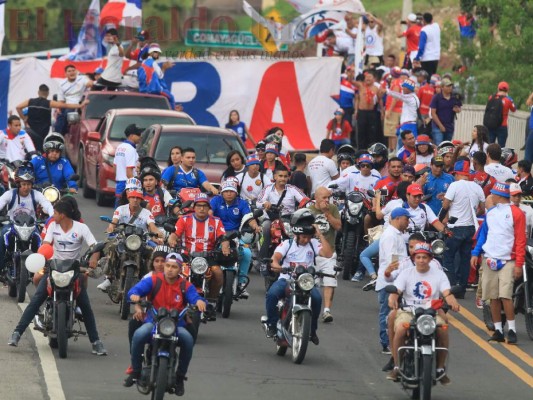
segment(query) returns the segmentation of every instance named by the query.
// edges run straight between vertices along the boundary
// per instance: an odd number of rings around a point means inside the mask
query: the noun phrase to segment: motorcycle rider
[[[284,165],[279,165],[274,172],[274,183],[267,186],[261,191],[256,204],[259,209],[263,209],[268,212],[273,204],[281,208],[280,215],[293,214],[296,209],[296,204],[298,204],[306,197],[297,187],[287,184],[289,177],[289,171]],[[266,218],[262,225],[263,243],[260,250],[259,256],[261,260],[268,257],[268,253],[271,241],[270,228],[271,230],[271,220]],[[266,272],[266,266],[263,262],[260,269]]]
[[[236,175],[236,177],[239,183],[240,193],[240,197],[245,200],[256,200],[263,189],[267,185],[271,182],[260,170],[260,166],[261,162],[256,153],[247,157],[246,164],[246,170]]]
[[[214,250],[217,239],[225,236],[226,232],[222,222],[219,218],[209,215],[210,204],[208,196],[204,193],[200,193],[195,196],[193,207],[194,213],[185,215],[176,222],[176,231],[171,234],[168,239],[168,243],[170,247],[176,247],[179,240],[183,245],[184,249],[190,253],[197,252],[210,252]],[[208,259],[212,276],[209,285],[209,303],[216,304],[223,282],[223,274],[221,268],[216,264],[216,260]],[[230,241],[226,239],[221,241],[221,250],[224,256],[230,255]],[[210,309],[209,319],[215,319],[216,317]]]
[[[385,176],[390,174],[390,171],[388,167],[388,156],[389,156],[387,147],[383,144],[379,142],[372,144],[368,149],[368,153],[373,157],[374,161],[374,168],[378,171],[381,176]]]
[[[404,344],[408,330],[404,325],[410,323],[413,317],[412,311],[399,310],[398,296],[403,293],[404,303],[413,310],[420,307],[428,309],[432,306],[432,300],[437,300],[442,295],[452,310],[459,311],[460,307],[454,296],[450,291],[450,283],[443,270],[429,267],[433,257],[429,243],[418,243],[413,251],[415,267],[406,269],[400,272],[394,282],[399,293],[389,295],[389,307],[393,310],[398,310],[394,322],[394,340],[392,344],[392,351],[395,367],[386,378],[395,381],[399,378],[399,369],[398,348]],[[436,364],[437,372],[436,379],[440,380],[441,384],[446,385],[450,383],[450,379],[446,373],[445,368],[446,355],[444,351],[437,351],[437,359]],[[448,330],[438,326],[436,335],[438,347],[449,348]],[[437,314],[437,325],[446,324],[443,309],[438,309]]]
[[[33,166],[31,162],[25,161],[15,170],[15,180],[18,187],[5,192],[0,198],[0,211],[7,207],[7,214],[12,221],[18,214],[28,214],[36,219],[37,206],[40,206],[46,214],[51,215],[55,212],[51,203],[43,196],[41,192],[31,189],[35,180],[35,174]],[[11,225],[2,226],[0,245],[0,276],[3,276],[5,267],[6,242],[5,237],[7,233],[11,231]]]
[[[154,166],[146,166],[140,170],[140,179],[142,183],[144,200],[148,203],[146,207],[152,214],[155,217],[166,214],[166,208],[172,199],[172,197],[168,191],[160,187],[161,173],[158,167]]]
[[[213,216],[220,218],[226,232],[238,231],[244,216],[251,213],[251,209],[247,202],[238,196],[237,186],[232,180],[228,179],[222,185],[221,191],[220,195],[215,196],[211,199],[210,204]],[[239,250],[239,290],[242,290],[241,297],[248,298],[249,294],[244,288],[246,281],[252,258],[251,248],[245,247],[240,241]],[[257,233],[261,233],[261,228],[255,220],[251,220],[249,224]]]
[[[75,210],[71,202],[60,200],[55,205],[53,214],[54,220],[48,228],[43,244],[53,245],[53,254],[52,259],[63,260],[76,260],[80,258],[83,242],[89,246],[96,244],[96,240],[87,225],[74,220],[75,215],[79,214],[79,210]],[[22,335],[47,298],[48,272],[40,282],[28,306],[24,312],[8,343],[11,346],[16,347]],[[99,337],[94,316],[85,285],[81,284],[81,290],[76,300],[76,304],[81,310],[89,339],[92,344],[92,354],[99,355],[107,355],[107,351]],[[89,268],[96,269],[99,254],[94,252],[89,261]]]
[[[358,169],[342,176],[342,177],[332,181],[329,186],[336,184],[340,190],[344,190],[346,194],[347,194],[353,191],[358,191],[367,197],[367,191],[374,188],[375,184],[381,177],[377,171],[373,170],[373,158],[368,154],[363,154],[358,158],[357,163]]]
[[[44,139],[43,149],[45,155],[34,157],[31,161],[35,171],[36,179],[35,184],[43,186],[46,185],[53,185],[59,190],[68,188],[69,193],[76,193],[78,189],[77,182],[69,179],[74,174],[74,170],[69,160],[61,156],[64,148],[64,141],[62,136],[56,133],[53,133]]]
[[[272,258],[272,271],[280,273],[279,279],[273,283],[266,295],[266,306],[268,331],[266,337],[274,337],[277,333],[276,325],[278,320],[278,314],[276,308],[278,301],[286,296],[288,274],[281,273],[283,268],[293,268],[300,265],[305,267],[314,266],[316,256],[328,258],[333,257],[333,250],[328,241],[314,224],[315,218],[308,209],[300,209],[293,214],[290,221],[291,228],[295,234],[293,239],[284,240],[276,249]],[[311,298],[312,318],[310,339],[315,345],[319,345],[319,339],[316,333],[320,314],[322,298],[319,291],[315,286],[311,291]]]
[[[430,198],[426,201],[428,206],[436,215],[440,212],[445,194],[449,187],[454,181],[454,177],[450,174],[443,171],[445,165],[443,157],[439,156],[431,157],[431,172],[428,174],[424,174],[417,182],[423,189],[424,195]]]
[[[206,310],[206,302],[197,292],[193,285],[180,276],[183,259],[178,253],[170,253],[166,258],[164,273],[158,273],[143,279],[129,291],[128,296],[132,303],[136,303],[133,318],[145,323],[133,333],[131,348],[131,359],[132,371],[124,383],[124,387],[131,387],[140,376],[142,365],[142,358],[145,344],[150,342],[154,325],[152,313],[145,313],[138,303],[142,297],[149,296],[156,311],[163,306],[169,310],[177,309],[180,313],[189,303],[195,305],[201,313]],[[184,382],[193,352],[194,342],[193,336],[180,324],[178,331],[179,360],[176,372],[175,392],[177,396],[184,396]],[[185,288],[184,296],[182,296],[182,282],[184,282]],[[144,382],[138,382],[138,385],[144,385]],[[158,290],[158,281],[161,282]]]
[[[6,130],[0,130],[0,159],[6,159],[10,162],[26,159],[26,155],[29,153],[35,152],[35,147],[31,138],[25,131],[21,129],[21,119],[15,115],[11,115],[8,119],[8,125]]]

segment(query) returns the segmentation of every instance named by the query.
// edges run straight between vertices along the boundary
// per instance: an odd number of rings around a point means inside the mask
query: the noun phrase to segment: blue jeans
[[[64,134],[68,131],[67,112],[72,111],[74,110],[62,109],[61,109],[57,116],[56,121],[54,127],[54,132]]]
[[[497,139],[499,145],[503,148],[506,144],[506,142],[508,135],[508,127],[506,126],[501,126],[496,129],[493,130],[489,130],[489,143],[495,143]]]
[[[453,132],[449,132],[447,131],[442,133],[438,127],[433,127],[432,130],[432,136],[433,142],[435,145],[439,145],[442,141],[452,141],[453,137]]]
[[[382,346],[389,346],[389,342],[387,322],[387,317],[390,312],[390,307],[389,309],[388,302],[389,294],[384,290],[386,289],[382,289],[378,291],[379,313],[379,330],[380,342]]]
[[[525,159],[531,162],[533,162],[533,129],[529,129],[529,133],[527,137],[526,144],[525,155]]]
[[[252,254],[251,249],[247,247],[244,247],[242,242],[239,247],[239,284],[245,283],[249,270],[251,264]]]
[[[375,268],[371,258],[377,256],[379,253],[379,240],[376,240],[370,244],[366,249],[361,252],[359,258],[360,262],[365,268],[369,275],[375,274]]]
[[[475,233],[475,226],[465,226],[461,227],[449,228],[453,233],[453,237],[446,239],[446,245],[447,249],[443,255],[443,266],[447,271],[451,286],[459,284],[465,291],[468,282],[468,278],[470,270],[470,265],[471,253],[473,241],[473,237]],[[459,259],[459,263],[455,263],[456,253]]]
[[[142,358],[145,344],[149,343],[152,337],[152,331],[154,327],[154,323],[147,322],[137,329],[133,335],[131,347],[131,364],[134,372],[140,372],[142,368]],[[182,376],[186,375],[190,361],[192,358],[194,343],[193,337],[191,335],[184,327],[178,327],[178,346],[180,347],[177,373]]]
[[[284,279],[280,279],[272,284],[266,295],[267,324],[270,326],[276,326],[279,316],[276,307],[279,300],[286,297],[286,291],[287,281]],[[311,334],[316,333],[321,308],[322,300],[320,292],[315,286],[311,291],[311,303],[312,313]]]
[[[120,204],[120,200],[123,192],[124,192],[126,184],[126,181],[116,181],[115,192],[115,208],[117,208]]]
[[[6,225],[2,227],[0,235],[0,273],[4,272],[5,266],[5,262],[6,246],[5,239],[4,237],[11,227],[10,225]]]

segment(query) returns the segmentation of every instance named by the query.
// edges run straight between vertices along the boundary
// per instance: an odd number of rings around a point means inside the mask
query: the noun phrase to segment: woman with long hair
[[[327,132],[326,139],[332,139],[334,142],[337,150],[341,145],[350,144],[350,136],[352,129],[351,125],[347,120],[343,119],[344,115],[344,111],[341,107],[334,112],[334,118],[328,123],[327,128]]]
[[[244,157],[240,152],[236,150],[231,150],[228,154],[226,158],[226,162],[227,168],[222,174],[221,181],[224,181],[227,177],[232,176],[234,177],[245,170],[245,161]]]
[[[248,138],[254,147],[256,143],[255,141],[249,132],[247,127],[245,123],[240,120],[240,113],[236,110],[231,110],[229,115],[228,122],[225,126],[225,128],[233,130],[241,139],[245,145]]]
[[[475,125],[472,131],[471,142],[467,155],[472,159],[474,152],[481,151],[485,153],[490,141],[488,139],[489,133],[488,128],[483,125]]]
[[[172,184],[176,176],[178,171],[181,164],[181,158],[183,150],[181,146],[174,146],[170,149],[169,156],[167,162],[168,167],[164,169],[161,175],[161,180],[166,187],[172,189]]]

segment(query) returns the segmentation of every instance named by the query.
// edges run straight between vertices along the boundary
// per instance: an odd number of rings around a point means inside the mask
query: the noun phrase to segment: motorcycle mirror
[[[264,213],[265,212],[261,209],[255,209],[253,213],[253,217],[254,219],[258,219],[262,217]]]
[[[112,218],[108,216],[101,216],[99,217],[101,221],[110,223],[112,222]]]
[[[235,232],[231,232],[231,233],[226,235],[226,237],[228,240],[232,240],[236,239],[239,235],[238,231],[233,231]]]
[[[194,203],[193,200],[189,200],[185,201],[182,205],[182,208],[188,208],[192,207],[193,203]]]
[[[392,294],[396,294],[398,293],[398,289],[393,285],[387,285],[385,288],[386,293]]]
[[[166,232],[173,233],[176,231],[176,228],[174,224],[168,222],[164,224],[163,227]]]
[[[448,224],[452,224],[452,225],[456,223],[458,219],[458,217],[450,217],[448,220]]]
[[[367,195],[370,197],[375,197],[376,194],[374,190],[373,189],[369,189],[368,191],[367,189]]]
[[[338,185],[336,184],[332,184],[328,186],[328,188],[333,189],[337,189],[338,187]]]
[[[454,296],[463,292],[465,290],[459,285],[455,285],[450,288],[451,295],[452,293]]]
[[[102,242],[98,242],[92,246],[91,251],[92,253],[101,252],[104,248],[106,244],[107,243],[100,241]]]
[[[33,253],[28,256],[26,260],[25,265],[26,269],[31,273],[36,273],[40,271],[45,265],[46,261],[45,257],[41,254],[37,253]]]
[[[78,181],[80,178],[78,174],[74,174],[69,177],[69,181]]]

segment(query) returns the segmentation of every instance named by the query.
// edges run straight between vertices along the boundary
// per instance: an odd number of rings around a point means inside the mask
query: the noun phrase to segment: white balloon
[[[25,264],[26,269],[30,272],[32,273],[36,273],[42,269],[45,265],[46,260],[44,256],[41,254],[37,253],[33,253],[27,257]]]

